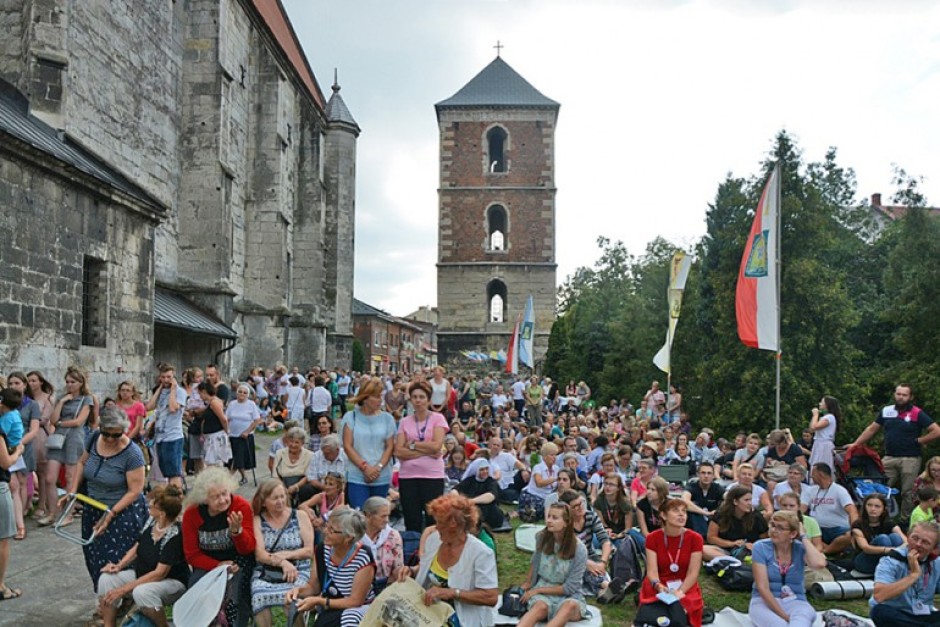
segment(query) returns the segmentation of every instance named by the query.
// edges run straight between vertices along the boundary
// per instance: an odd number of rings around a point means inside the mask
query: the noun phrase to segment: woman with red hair
[[[425,540],[419,566],[414,569],[404,566],[398,573],[398,581],[413,576],[426,591],[424,600],[427,606],[438,600],[452,604],[462,627],[483,627],[495,624],[495,607],[499,596],[496,559],[492,550],[472,534],[479,522],[479,511],[469,498],[452,492],[430,502],[427,507],[429,513],[436,520],[436,528]]]

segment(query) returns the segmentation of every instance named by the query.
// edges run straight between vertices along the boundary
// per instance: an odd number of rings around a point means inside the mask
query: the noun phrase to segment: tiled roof
[[[354,298],[352,308],[352,316],[363,316],[376,317],[383,320],[409,328],[416,331],[424,331],[421,327],[417,326],[413,323],[394,316],[383,310],[379,309],[364,302]]]
[[[237,339],[237,333],[208,312],[202,310],[179,294],[163,288],[157,287],[155,291],[154,306],[154,322],[159,325],[166,326],[197,334],[206,335],[229,339]]]
[[[4,133],[19,141],[27,144],[51,157],[80,172],[127,194],[151,206],[154,212],[161,214],[166,212],[165,206],[104,161],[65,135],[29,113],[29,101],[9,83],[0,79],[0,134]]]
[[[253,4],[284,53],[290,61],[316,103],[322,110],[324,106],[324,99],[312,70],[283,7],[279,0],[253,0]]]
[[[453,96],[436,104],[436,109],[496,106],[535,108],[559,108],[559,103],[545,96],[530,84],[501,58],[497,57]]]

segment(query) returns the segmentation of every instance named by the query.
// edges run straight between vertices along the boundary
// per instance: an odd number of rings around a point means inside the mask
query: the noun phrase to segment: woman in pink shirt
[[[140,395],[135,385],[129,381],[124,381],[119,384],[117,392],[117,403],[120,408],[124,410],[130,422],[130,425],[126,434],[132,441],[140,441],[140,432],[146,412],[146,408],[140,399]]]
[[[431,385],[423,379],[410,384],[408,390],[414,413],[404,417],[400,422],[394,455],[400,460],[399,489],[406,530],[420,532],[427,526],[434,524],[433,519],[425,514],[425,508],[428,503],[443,495],[445,484],[445,472],[442,454],[444,437],[449,428],[446,419],[442,414],[430,411]]]

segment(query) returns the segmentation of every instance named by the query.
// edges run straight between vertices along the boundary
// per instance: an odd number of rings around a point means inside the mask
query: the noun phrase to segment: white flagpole
[[[777,350],[775,356],[776,367],[775,404],[775,429],[780,430],[781,383],[782,340],[781,335],[781,276],[782,226],[782,205],[781,201],[782,193],[782,173],[779,160],[775,167],[777,176],[776,203],[777,212],[776,219],[777,238],[776,245],[776,262],[775,266],[777,321]]]

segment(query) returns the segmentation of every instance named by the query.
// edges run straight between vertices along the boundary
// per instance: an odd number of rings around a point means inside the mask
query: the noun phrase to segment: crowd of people
[[[79,512],[85,559],[98,600],[100,623],[111,627],[132,602],[153,624],[167,625],[164,609],[213,569],[225,564],[232,578],[220,613],[231,625],[271,625],[273,607],[289,607],[290,616],[312,612],[314,625],[357,625],[384,587],[411,577],[425,589],[425,603],[448,603],[453,609],[452,625],[493,626],[500,596],[494,533],[511,530],[510,517],[541,524],[528,574],[522,583],[523,625],[564,625],[588,617],[586,598],[615,604],[637,589],[641,618],[679,612],[690,625],[701,626],[704,606],[699,580],[705,562],[719,558],[751,558],[754,582],[750,611],[756,625],[811,625],[816,615],[805,595],[809,582],[826,579],[827,557],[851,558],[855,569],[875,578],[871,617],[879,625],[940,624],[931,600],[938,583],[940,456],[919,472],[923,445],[940,436],[940,428],[914,402],[910,385],[898,385],[894,400],[849,447],[858,451],[883,428],[888,478],[904,488],[900,520],[890,520],[885,495],[871,493],[859,504],[835,478],[834,441],[842,415],[837,399],[823,395],[798,439],[787,430],[719,437],[708,427],[693,428],[679,388],[671,385],[668,396],[655,381],[636,406],[621,398],[600,406],[584,382],[562,385],[546,377],[450,376],[440,367],[405,378],[319,370],[256,369],[227,385],[215,364],[178,373],[171,364],[160,364],[148,394],[126,380],[106,399],[93,394],[86,372],[69,367],[61,392],[39,372],[10,372],[0,392],[0,600],[14,599],[24,593],[4,581],[11,541],[26,537],[25,517],[32,516],[40,527],[71,524],[77,492],[91,497]],[[271,479],[262,479],[250,501],[237,493],[257,467],[255,433],[277,431],[266,457]]]

